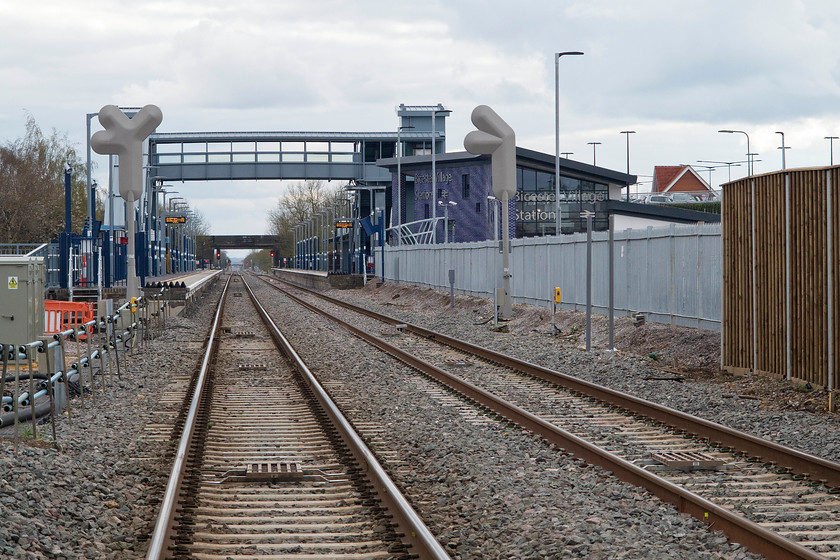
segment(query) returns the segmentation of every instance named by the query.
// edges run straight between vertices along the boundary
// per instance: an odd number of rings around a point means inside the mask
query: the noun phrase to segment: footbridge
[[[249,180],[269,179],[282,180],[353,180],[362,185],[386,185],[391,183],[391,171],[376,165],[376,160],[396,157],[399,144],[403,156],[445,152],[445,119],[450,112],[439,104],[435,106],[399,106],[397,113],[400,119],[400,126],[389,132],[193,132],[155,133],[149,136],[149,154],[155,174],[172,181]]]
[[[270,235],[212,235],[208,237],[209,239],[209,245],[216,249],[271,249],[276,247],[278,243],[277,237]]]

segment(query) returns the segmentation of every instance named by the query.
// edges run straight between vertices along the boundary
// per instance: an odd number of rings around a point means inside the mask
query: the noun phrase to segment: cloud
[[[157,103],[165,112],[161,131],[362,131],[395,130],[395,105],[443,103],[453,111],[447,125],[448,149],[460,152],[473,106],[490,103],[514,128],[521,146],[554,153],[554,52],[580,49],[586,55],[560,59],[561,145],[583,161],[591,161],[591,141],[600,141],[597,163],[623,171],[626,163],[624,128],[638,131],[631,139],[631,169],[646,174],[657,164],[738,158],[744,150],[737,140],[716,133],[724,126],[748,130],[766,165],[778,165],[777,130],[786,130],[788,161],[807,166],[828,160],[826,135],[840,133],[840,54],[835,46],[840,32],[840,3],[814,0],[767,3],[763,0],[687,2],[648,0],[622,3],[612,0],[434,1],[409,9],[400,2],[321,0],[306,2],[255,0],[234,3],[223,1],[154,0],[130,6],[118,0],[39,1],[37,10],[24,3],[0,3],[0,82],[9,86],[0,89],[0,143],[23,135],[23,108],[30,110],[43,130],[66,131],[79,148],[85,141],[85,115],[109,103],[126,106]],[[248,184],[184,185],[195,205],[206,205],[214,228],[264,228],[264,218],[253,219],[276,201],[270,186]],[[236,191],[237,205],[225,197]],[[258,206],[237,206],[256,199]]]

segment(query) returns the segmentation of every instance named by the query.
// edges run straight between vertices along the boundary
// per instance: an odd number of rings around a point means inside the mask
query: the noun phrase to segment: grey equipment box
[[[43,257],[11,256],[0,256],[0,343],[19,345],[38,340],[44,335],[45,313],[44,309],[45,277],[45,266]]]

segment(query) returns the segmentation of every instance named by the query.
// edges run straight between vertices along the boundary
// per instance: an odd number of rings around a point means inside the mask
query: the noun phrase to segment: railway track
[[[334,316],[351,332],[506,419],[511,420],[592,463],[600,465],[632,484],[640,485],[684,511],[726,533],[732,539],[769,558],[840,558],[840,465],[676,411],[499,354],[329,298],[319,293],[288,286],[283,289],[291,297],[315,312]],[[313,296],[321,301],[314,306]]]
[[[299,358],[267,316],[245,282],[235,275],[229,279],[221,298],[188,411],[171,476],[147,558],[247,559],[258,558],[339,558],[343,559],[408,558],[449,558],[419,518]]]

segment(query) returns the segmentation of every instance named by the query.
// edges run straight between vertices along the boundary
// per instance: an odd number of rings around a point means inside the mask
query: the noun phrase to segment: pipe
[[[10,426],[14,424],[15,412],[9,412],[0,416],[0,428]],[[40,404],[35,407],[35,418],[40,418],[50,413],[50,402]],[[31,409],[27,408],[24,408],[19,411],[18,418],[18,423],[22,423],[31,420]]]
[[[48,378],[46,375],[37,373],[32,374],[33,379],[47,380]],[[16,378],[20,380],[29,380],[30,374],[23,374],[19,376]],[[14,376],[8,376],[3,380],[7,383],[15,381],[16,377]]]

